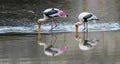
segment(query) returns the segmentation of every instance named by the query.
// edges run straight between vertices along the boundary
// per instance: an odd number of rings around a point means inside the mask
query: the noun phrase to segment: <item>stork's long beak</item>
[[[69,16],[63,11],[59,11],[58,13],[60,17],[64,17],[64,18]]]

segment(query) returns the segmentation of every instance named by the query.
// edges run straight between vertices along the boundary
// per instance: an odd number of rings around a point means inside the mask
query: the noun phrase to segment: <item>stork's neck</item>
[[[47,16],[43,14],[43,18],[39,19],[41,22],[44,21],[45,21],[49,18]]]

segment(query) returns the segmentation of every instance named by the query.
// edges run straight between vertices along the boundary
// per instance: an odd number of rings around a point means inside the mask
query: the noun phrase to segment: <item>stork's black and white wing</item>
[[[85,12],[81,13],[78,17],[78,19],[83,21],[86,22],[93,20],[98,20],[98,18],[94,15],[91,13],[88,12]]]
[[[50,18],[57,17],[59,17],[59,14],[58,13],[60,10],[56,8],[48,8],[50,9],[46,9],[44,12],[45,15]]]

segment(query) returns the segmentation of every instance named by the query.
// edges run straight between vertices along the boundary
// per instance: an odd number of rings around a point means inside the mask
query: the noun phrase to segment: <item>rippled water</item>
[[[38,45],[37,35],[14,35],[10,36],[8,35],[4,36],[0,36],[0,63],[3,64],[57,64],[74,64],[72,63],[79,64],[119,64],[120,62],[120,49],[119,51],[120,42],[119,44],[120,40],[119,31],[110,31],[108,32],[92,32],[88,33],[88,38],[91,39],[95,38],[99,40],[99,43],[91,50],[84,51],[80,49],[78,45],[79,43],[79,41],[76,41],[75,38],[75,34],[73,33],[59,33],[52,35],[58,37],[57,38],[54,47],[58,47],[65,46],[65,44],[68,48],[67,50],[64,54],[54,57],[50,57],[44,54],[44,50],[43,46]],[[42,36],[41,41],[46,43],[48,45],[52,44],[51,40],[53,40],[56,38],[54,37],[53,39],[49,38],[52,36],[48,34],[43,34],[42,33],[41,38]],[[79,34],[80,38],[82,35],[80,32]]]
[[[120,49],[119,51],[120,43],[120,38],[119,33],[120,35],[119,29],[120,31],[120,0],[0,0],[0,64],[120,64]],[[48,45],[54,44],[54,47],[58,48],[62,46],[68,46],[67,51],[63,54],[59,56],[54,57],[50,57],[44,54],[44,48],[38,44],[39,40],[37,39],[38,35],[34,35],[32,34],[37,34],[37,20],[42,17],[44,17],[42,15],[43,11],[47,8],[50,8],[53,7],[61,9],[65,11],[69,16],[68,18],[55,18],[55,21],[58,21],[58,26],[54,29],[53,30],[54,34],[49,33],[49,30],[51,27],[49,18],[47,22],[42,23],[41,30],[41,43],[45,43]],[[91,40],[96,38],[99,41],[95,47],[91,50],[84,51],[79,48],[79,41],[76,41],[75,28],[74,24],[78,21],[77,15],[78,16],[81,12],[85,12],[84,11],[90,12],[96,15],[96,16],[101,20],[95,23],[91,22],[89,22],[89,28],[88,39]],[[79,28],[79,38],[83,38],[85,34],[81,33],[84,25],[80,25]]]
[[[8,33],[37,33],[37,25],[34,24],[30,26],[0,26],[0,32],[1,34]],[[89,31],[106,31],[119,30],[120,28],[120,27],[119,23],[95,23],[93,24],[89,24],[88,28],[89,26]],[[53,32],[75,32],[75,25],[72,23],[67,24],[69,23],[67,23],[63,23],[65,24],[61,24],[57,26],[57,27],[53,29]],[[50,28],[51,30],[51,25],[47,24],[45,24],[41,26],[41,33],[49,33]],[[83,28],[83,25],[80,25],[79,28],[79,32],[82,32]]]

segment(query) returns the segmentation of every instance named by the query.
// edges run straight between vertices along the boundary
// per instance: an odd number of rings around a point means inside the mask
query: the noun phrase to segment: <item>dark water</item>
[[[81,12],[85,12],[85,11],[93,13],[97,16],[100,20],[97,25],[99,25],[97,29],[95,27],[97,26],[89,24],[93,27],[89,28],[93,31],[107,31],[108,27],[110,31],[111,30],[119,30],[120,12],[120,1],[118,0],[111,0],[113,1],[108,0],[104,1],[105,0],[90,0],[92,1],[86,0],[75,0],[77,1],[69,0],[59,0],[61,1],[55,0],[24,0],[18,1],[20,0],[11,0],[13,1],[5,0],[0,0],[0,33],[15,32],[32,33],[36,33],[37,31],[37,20],[42,17],[43,17],[42,14],[45,9],[53,7],[61,9],[65,11],[69,16],[68,18],[57,18],[54,20],[60,22],[57,24],[61,24],[60,27],[56,28],[55,31],[58,32],[62,32],[64,31],[62,26],[68,26],[65,28],[67,28],[66,32],[74,32],[74,23],[78,21],[77,15],[78,16]],[[48,32],[46,28],[50,28],[49,21],[51,20],[48,20],[48,22],[42,23],[42,31],[43,33]],[[102,25],[102,29],[100,28]],[[106,26],[108,26],[107,28],[106,30]],[[56,29],[61,28],[58,30]],[[112,23],[113,25],[113,26],[111,25]],[[107,25],[105,24],[108,23]],[[72,26],[72,30],[71,28]]]

